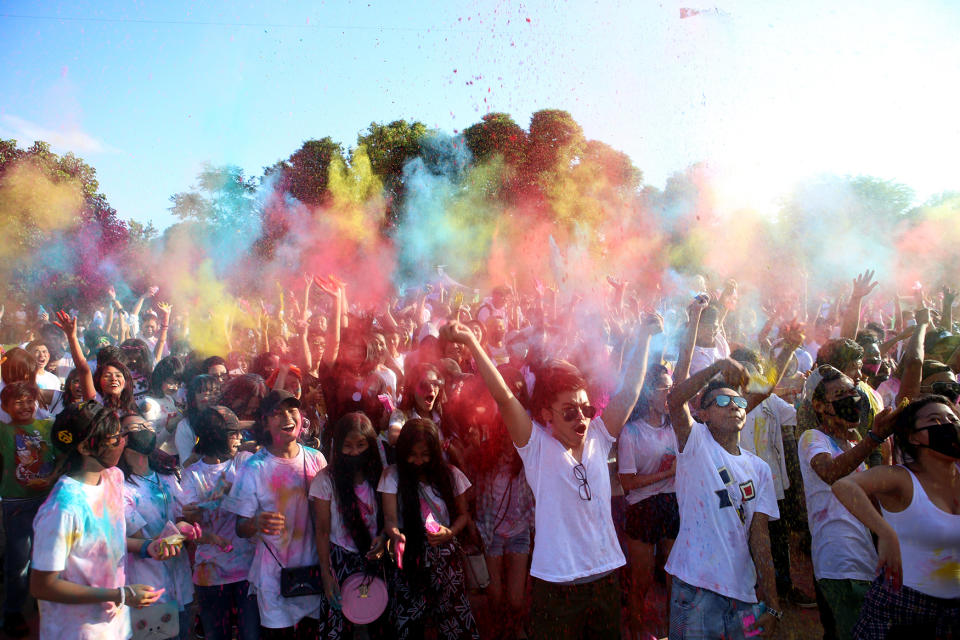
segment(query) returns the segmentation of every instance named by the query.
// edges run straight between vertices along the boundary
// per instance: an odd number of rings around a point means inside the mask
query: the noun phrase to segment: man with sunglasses
[[[673,577],[670,610],[670,639],[677,640],[688,638],[744,638],[747,632],[759,629],[763,638],[772,636],[782,615],[777,592],[767,523],[780,517],[770,469],[761,458],[739,447],[739,439],[748,403],[738,390],[747,386],[749,375],[741,364],[729,358],[719,360],[674,386],[667,403],[679,446],[675,484],[682,524],[665,569]],[[697,422],[693,419],[688,403],[701,392]]]
[[[587,382],[577,368],[567,362],[552,360],[539,368],[531,400],[531,416],[521,405],[471,331],[456,321],[443,328],[442,338],[467,345],[474,357],[479,371],[497,404],[508,432],[523,462],[525,475],[536,500],[536,526],[531,573],[533,580],[531,614],[531,637],[547,640],[575,639],[580,637],[619,639],[621,611],[617,569],[626,563],[614,528],[611,511],[611,489],[607,458],[637,400],[644,380],[650,337],[663,331],[662,319],[653,315],[637,329],[624,354],[624,374],[619,390],[610,400],[601,418],[587,395]]]

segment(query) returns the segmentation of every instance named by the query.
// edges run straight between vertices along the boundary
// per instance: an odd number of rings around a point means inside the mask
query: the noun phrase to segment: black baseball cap
[[[301,405],[300,401],[291,392],[281,389],[276,389],[269,392],[261,401],[258,410],[258,414],[259,418],[263,419],[272,414],[275,410],[283,405],[287,405],[299,408]]]
[[[56,417],[52,429],[52,439],[54,447],[62,453],[71,453],[77,449],[79,445],[89,439],[97,423],[112,414],[112,410],[106,408],[94,401],[89,401],[78,404],[68,406]]]

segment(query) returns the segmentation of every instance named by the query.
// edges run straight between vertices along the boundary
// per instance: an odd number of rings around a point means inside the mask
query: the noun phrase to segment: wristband
[[[885,442],[886,438],[882,438],[875,434],[872,429],[867,431],[867,436],[877,444],[881,444]]]
[[[151,539],[146,539],[139,552],[139,556],[145,559],[149,557],[149,548],[150,544],[154,541]]]
[[[125,605],[126,590],[124,585],[119,588],[120,592],[120,599],[119,606],[122,607]]]
[[[765,613],[768,613],[778,620],[778,621],[782,620],[783,612],[768,606],[765,609]]]

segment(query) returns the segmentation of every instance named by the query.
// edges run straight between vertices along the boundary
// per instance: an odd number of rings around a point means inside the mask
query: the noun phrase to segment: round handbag
[[[341,597],[342,611],[346,619],[356,624],[368,624],[378,619],[385,611],[388,601],[388,593],[385,581],[379,577],[368,575],[362,572],[358,572],[347,577],[341,586]]]

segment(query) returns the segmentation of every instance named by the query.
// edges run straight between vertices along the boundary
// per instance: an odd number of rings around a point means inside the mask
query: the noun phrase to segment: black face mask
[[[917,445],[925,447],[949,457],[956,459],[960,459],[960,424],[956,423],[948,423],[944,424],[937,424],[915,430],[918,431],[927,431],[929,445]]]
[[[369,450],[361,454],[353,455],[345,454],[341,453],[339,457],[339,462],[347,471],[354,472],[363,469],[369,457],[368,455]]]
[[[127,436],[127,447],[136,452],[145,455],[150,455],[154,450],[156,446],[156,433],[148,429],[140,429],[142,430],[132,431]]]
[[[861,398],[857,395],[842,398],[831,403],[835,414],[840,419],[849,423],[859,423],[861,416]]]

